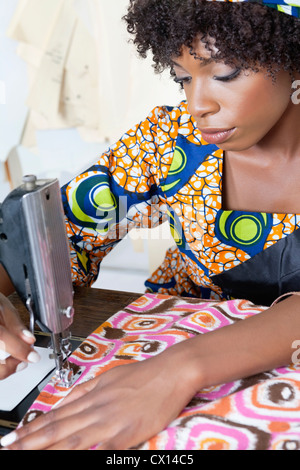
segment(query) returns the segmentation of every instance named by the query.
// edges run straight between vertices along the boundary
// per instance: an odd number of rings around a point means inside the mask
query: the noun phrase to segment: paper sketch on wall
[[[35,145],[35,130],[48,129],[60,129],[74,127],[85,129],[97,128],[99,121],[97,101],[98,92],[97,69],[97,54],[95,41],[85,25],[78,15],[73,0],[21,0],[9,29],[8,36],[20,42],[17,53],[27,62],[30,81],[30,88],[27,102],[29,113],[22,144],[30,147]],[[85,0],[86,5],[90,2]]]
[[[170,80],[168,71],[162,76],[155,75],[152,66],[152,57],[145,60],[139,59],[133,45],[128,42],[129,37],[122,17],[126,12],[130,0],[20,0],[6,35],[18,42],[17,53],[27,65],[29,84],[27,100],[28,114],[20,144],[33,150],[38,154],[37,131],[76,128],[84,142],[114,142],[125,132],[147,115],[155,105],[175,105],[184,98],[177,85]],[[153,231],[148,243],[156,249],[149,249],[151,256],[150,264],[152,272],[160,263],[165,251],[170,245],[169,228],[163,227],[158,230],[168,230],[168,235],[161,236],[160,231]],[[131,233],[135,251],[144,251],[143,233]],[[19,159],[14,147],[14,170]],[[162,254],[157,249],[157,238],[163,247]]]
[[[20,0],[8,32],[9,37],[19,42],[18,53],[27,63],[30,82],[30,88],[27,102],[29,113],[23,136],[22,144],[28,147],[35,147],[35,130],[77,128],[83,140],[94,142],[107,140],[113,142],[139,120],[144,118],[151,108],[159,104],[176,104],[183,98],[168,77],[168,83],[155,75],[151,66],[151,59],[144,61],[138,59],[132,45],[128,43],[128,37],[125,24],[121,20],[129,3],[129,0],[115,0],[111,2],[104,0]]]

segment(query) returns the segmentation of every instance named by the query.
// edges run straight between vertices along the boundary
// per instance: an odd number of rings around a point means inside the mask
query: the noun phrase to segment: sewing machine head
[[[28,309],[30,316],[30,324],[32,331],[35,321],[42,331],[51,333],[53,353],[56,364],[56,375],[61,384],[67,386],[71,385],[72,379],[72,371],[68,364],[67,357],[70,352],[69,328],[72,323],[74,314],[73,303],[73,293],[68,243],[66,233],[61,196],[58,180],[37,180],[35,176],[30,175],[23,178],[23,185],[11,192],[0,207],[0,262],[6,270],[20,297]]]

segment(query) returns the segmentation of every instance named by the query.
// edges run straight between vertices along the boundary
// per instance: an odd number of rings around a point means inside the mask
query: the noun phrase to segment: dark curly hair
[[[199,0],[130,0],[127,14],[122,18],[126,21],[128,32],[134,36],[133,42],[136,46],[139,54],[144,58],[152,51],[155,71],[159,73],[169,67],[172,75],[172,60],[181,54],[182,46],[190,47],[190,53],[196,56],[193,50],[193,42],[196,37],[200,37],[216,61],[222,61],[230,65],[237,65],[242,69],[248,69],[257,70],[261,67],[265,68],[273,78],[280,69],[288,71],[292,77],[294,72],[300,72],[300,20],[255,1],[237,3]],[[212,49],[213,43],[218,50],[215,54]]]

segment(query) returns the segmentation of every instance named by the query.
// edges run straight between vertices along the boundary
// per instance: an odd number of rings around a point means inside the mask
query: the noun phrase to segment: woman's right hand
[[[0,350],[5,352],[9,357],[0,360],[0,380],[2,380],[13,374],[26,368],[29,363],[35,363],[39,361],[40,357],[36,351],[32,348],[35,342],[35,337],[24,326],[15,308],[4,295],[0,294]]]

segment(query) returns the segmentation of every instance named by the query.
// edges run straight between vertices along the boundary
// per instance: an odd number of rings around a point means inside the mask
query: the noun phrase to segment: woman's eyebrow
[[[179,68],[184,71],[186,71],[183,66],[179,64],[175,61],[171,60],[171,66],[173,67],[175,66]]]
[[[198,59],[200,62],[200,66],[205,66],[215,61],[214,60],[213,58],[207,58],[195,56],[195,59]],[[171,64],[174,66],[176,66],[184,70],[185,70],[182,65],[173,60],[171,60]]]

